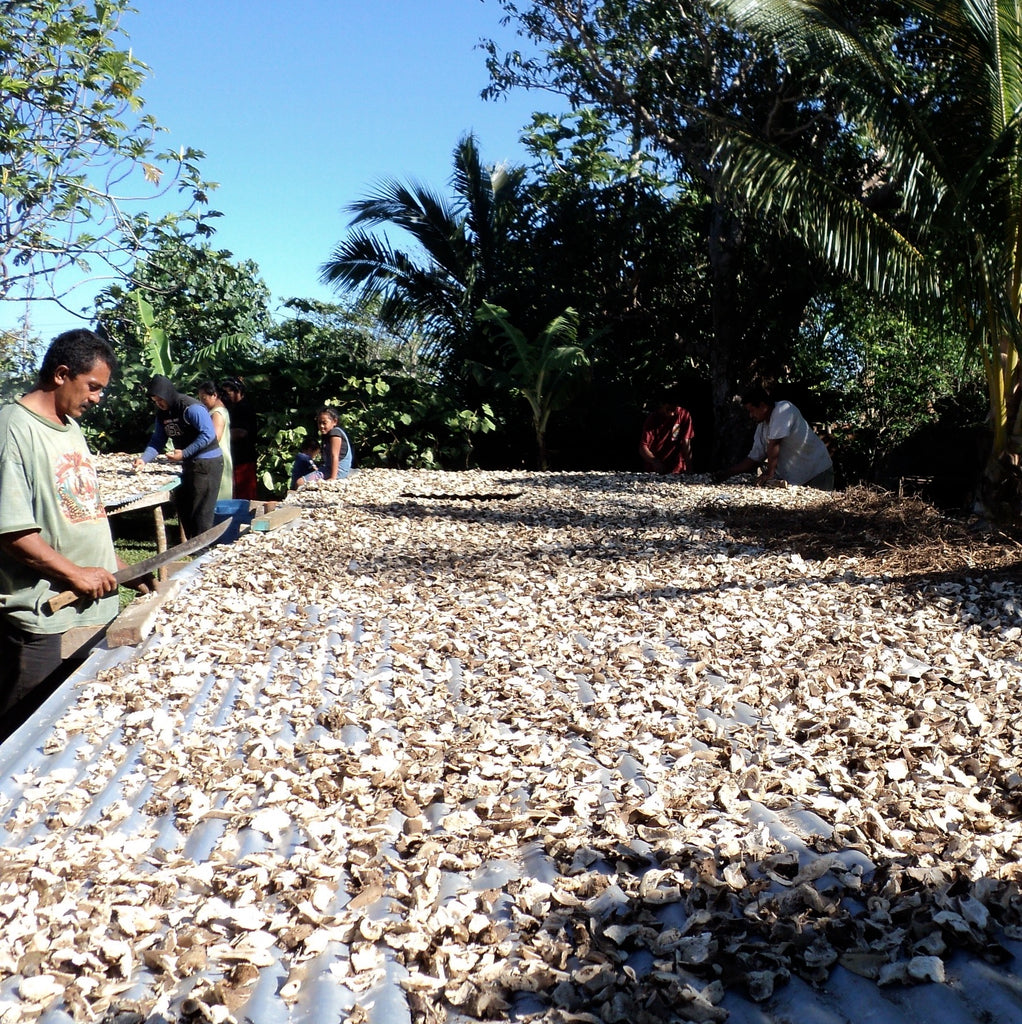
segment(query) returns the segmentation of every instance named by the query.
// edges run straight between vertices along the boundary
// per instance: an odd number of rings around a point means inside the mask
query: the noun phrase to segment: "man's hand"
[[[0,537],[0,546],[8,555],[52,582],[58,590],[69,590],[82,597],[97,599],[117,590],[117,583],[112,572],[102,567],[77,565],[48,545],[43,539],[39,530],[33,529]]]
[[[71,589],[81,596],[96,599],[118,590],[118,584],[113,574],[102,567],[90,566],[75,566],[74,571],[67,574],[68,581]]]
[[[172,462],[179,462],[183,461],[183,457],[182,450],[176,448],[166,453],[167,459]]]

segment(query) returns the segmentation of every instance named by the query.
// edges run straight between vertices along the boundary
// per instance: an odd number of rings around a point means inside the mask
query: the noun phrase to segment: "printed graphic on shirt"
[[[80,452],[67,452],[60,456],[56,465],[56,487],[59,503],[65,517],[71,524],[106,518],[106,512],[100,498],[98,478],[94,463],[87,454]]]

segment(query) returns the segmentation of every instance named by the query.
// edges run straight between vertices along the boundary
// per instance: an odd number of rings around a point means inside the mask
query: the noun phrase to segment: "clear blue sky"
[[[212,244],[258,264],[275,304],[292,295],[328,299],[332,294],[318,283],[318,269],[344,234],[350,216],[345,206],[366,194],[380,178],[395,177],[445,189],[452,168],[451,153],[462,132],[475,131],[486,164],[526,160],[518,138],[532,111],[560,109],[554,96],[520,93],[508,100],[484,101],[478,95],[488,82],[483,51],[475,48],[481,37],[492,37],[508,46],[519,45],[511,29],[500,26],[501,10],[493,0],[378,0],[374,4],[316,0],[135,0],[137,12],[124,23],[134,54],[152,69],[143,91],[147,111],[171,131],[163,137],[167,148],[188,145],[205,152],[204,176],[221,184],[209,204],[222,212]],[[48,303],[33,303],[32,326],[47,339],[65,327],[82,325]],[[5,302],[0,323],[11,326],[25,307]],[[89,304],[96,287],[77,291],[70,304],[76,309]]]

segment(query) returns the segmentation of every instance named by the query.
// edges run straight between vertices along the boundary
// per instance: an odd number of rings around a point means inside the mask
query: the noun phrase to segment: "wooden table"
[[[161,489],[106,505],[106,510],[108,517],[130,511],[152,508],[156,535],[157,554],[167,550],[167,542],[165,518],[163,514],[163,505],[171,501],[173,489],[179,485],[181,479],[177,478],[166,483]]]
[[[108,517],[135,510],[152,509],[157,553],[162,553],[168,549],[166,527],[163,506],[172,500],[172,492],[180,484],[180,476],[171,471],[137,475],[127,472],[131,456],[117,455],[113,456],[100,456],[97,460],[97,470],[101,491],[105,498],[104,505]],[[107,628],[105,624],[99,627],[73,627],[62,636],[62,656],[66,658],[78,653],[83,654],[101,639]],[[165,582],[169,574],[166,567],[158,570],[159,579]]]

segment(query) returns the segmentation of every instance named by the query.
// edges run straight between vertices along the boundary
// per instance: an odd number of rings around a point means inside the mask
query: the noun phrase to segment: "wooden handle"
[[[46,601],[46,607],[50,613],[52,613],[77,601],[80,595],[73,591],[65,591]]]

